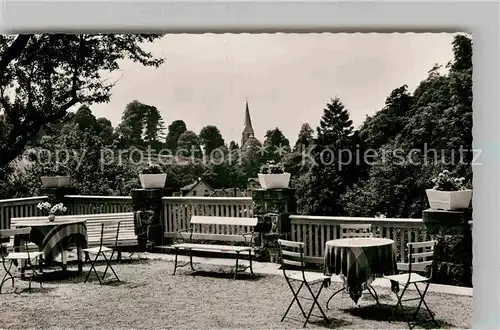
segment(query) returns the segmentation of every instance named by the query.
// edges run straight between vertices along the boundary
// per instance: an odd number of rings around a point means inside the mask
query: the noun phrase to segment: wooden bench
[[[194,270],[192,259],[192,251],[213,252],[228,254],[236,254],[236,267],[234,275],[235,280],[238,272],[239,261],[240,257],[248,253],[249,263],[241,272],[249,268],[252,275],[254,275],[252,265],[253,253],[254,231],[258,218],[235,217],[204,216],[191,216],[189,229],[185,229],[177,232],[179,238],[187,242],[171,245],[175,250],[175,261],[173,274],[175,275],[176,269],[188,265]],[[190,260],[184,264],[177,266],[177,259],[179,250],[188,250]],[[241,242],[246,244],[243,246],[201,243],[202,240],[209,241],[222,241],[234,243]],[[224,234],[220,234],[222,227],[226,227],[228,233]]]
[[[118,239],[118,247],[132,247],[138,245],[138,238],[134,231],[134,212],[128,212],[126,213],[114,213],[96,214],[74,215],[64,215],[56,216],[56,219],[61,220],[86,220],[87,234],[87,241],[88,247],[96,247],[100,245],[100,234],[101,228],[100,223],[108,221],[121,221]],[[43,216],[41,217],[33,217],[11,218],[11,228],[15,228],[17,224],[21,224],[24,222],[29,222],[38,221],[43,222],[47,221],[47,216]],[[38,250],[38,248],[35,244],[31,243],[28,246],[29,249]],[[13,246],[13,239],[7,245],[8,249]],[[119,251],[118,255],[118,259],[121,259],[121,254]],[[65,263],[64,259],[63,255],[63,263]]]

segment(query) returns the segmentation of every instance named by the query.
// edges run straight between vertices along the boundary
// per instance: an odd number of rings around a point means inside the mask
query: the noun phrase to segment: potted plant
[[[140,179],[142,188],[163,188],[165,184],[166,178],[166,174],[162,170],[161,166],[157,164],[152,162],[148,162],[148,163],[143,169],[140,175]]]
[[[435,178],[431,181],[436,185],[431,189],[427,189],[426,192],[428,199],[431,208],[435,209],[448,210],[464,209],[469,207],[472,196],[472,189],[467,189],[464,183],[465,179],[464,177],[458,178],[452,176],[448,170],[444,170]]]
[[[56,164],[55,167],[49,167],[44,169],[45,176],[41,176],[42,185],[44,188],[48,188],[67,187],[69,184],[70,178],[67,174],[67,169],[64,165],[60,164]]]
[[[291,177],[290,173],[285,173],[282,164],[276,164],[272,161],[269,161],[260,168],[260,173],[258,173],[259,183],[263,189],[280,189],[289,187],[290,177]]]
[[[59,203],[54,205],[48,202],[42,202],[37,205],[38,209],[47,211],[49,221],[52,222],[55,220],[55,215],[59,213],[63,213],[67,211],[67,207],[64,206],[63,203]]]

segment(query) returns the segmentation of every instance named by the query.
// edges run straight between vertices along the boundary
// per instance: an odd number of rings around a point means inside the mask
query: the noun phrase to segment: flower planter
[[[142,188],[164,188],[167,174],[163,173],[158,173],[160,174],[139,174]]]
[[[471,189],[456,191],[440,191],[432,189],[427,189],[426,192],[431,209],[450,210],[465,209],[469,207],[471,201],[472,195],[472,191]]]
[[[259,173],[258,175],[259,181],[260,184],[263,189],[279,189],[288,188],[289,186],[290,179],[291,175],[290,173],[272,174],[263,174]]]
[[[45,188],[52,188],[65,187],[69,186],[70,176],[43,176],[41,177],[42,185]]]

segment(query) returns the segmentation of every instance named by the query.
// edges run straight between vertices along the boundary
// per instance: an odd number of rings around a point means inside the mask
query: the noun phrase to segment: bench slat
[[[192,215],[190,222],[192,224],[207,224],[224,225],[247,226],[256,226],[258,221],[257,218],[233,217],[228,217],[206,216],[196,216]]]
[[[186,243],[183,243],[179,244],[175,244],[171,247],[183,249],[204,250],[217,251],[221,252],[228,251],[240,251],[240,252],[252,250],[251,249],[250,247],[240,246],[232,246],[220,245],[204,244]]]

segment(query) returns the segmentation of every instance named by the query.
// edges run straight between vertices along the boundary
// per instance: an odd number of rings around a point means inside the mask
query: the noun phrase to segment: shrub
[[[157,164],[152,162],[149,162],[142,170],[141,174],[162,174],[163,172],[163,171],[160,165]]]
[[[437,177],[432,180],[434,184],[433,190],[446,191],[457,191],[466,189],[464,184],[465,178],[459,178],[452,176],[448,170],[443,170]]]
[[[275,164],[274,161],[268,161],[267,163],[261,166],[260,171],[261,174],[282,174],[284,173],[284,169],[282,165],[280,164]]]

